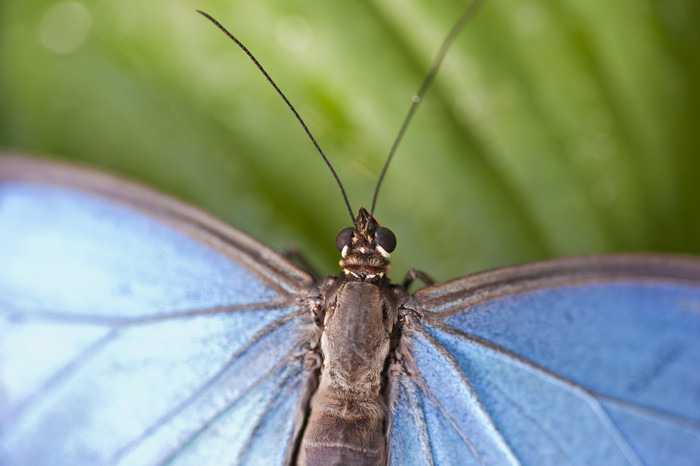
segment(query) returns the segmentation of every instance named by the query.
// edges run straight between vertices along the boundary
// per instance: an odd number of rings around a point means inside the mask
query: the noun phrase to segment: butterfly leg
[[[415,280],[419,280],[427,285],[431,285],[435,283],[434,279],[426,273],[412,268],[408,270],[408,271],[404,279],[403,287],[407,289]]]

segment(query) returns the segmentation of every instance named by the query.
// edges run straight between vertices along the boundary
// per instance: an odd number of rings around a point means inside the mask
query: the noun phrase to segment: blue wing
[[[176,201],[112,177],[56,164],[4,157],[0,161],[0,449],[0,465],[81,464],[216,464],[245,461],[250,456],[280,465],[290,453],[295,430],[301,428],[296,411],[306,393],[308,371],[302,362],[308,317],[298,305],[312,280],[257,242]]]
[[[700,454],[700,264],[697,260],[638,256],[616,256],[565,260],[526,265],[471,276],[420,290],[415,296],[415,305],[423,314],[423,318],[407,315],[403,339],[406,371],[395,373],[393,384],[391,447],[392,464],[696,464]]]

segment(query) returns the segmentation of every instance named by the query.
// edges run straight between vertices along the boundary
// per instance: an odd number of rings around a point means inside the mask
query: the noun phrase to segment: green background
[[[370,204],[376,178],[405,113],[443,37],[467,4],[451,0],[380,0],[368,2],[117,0],[65,2],[24,0],[0,2],[0,147],[73,160],[119,173],[197,205],[280,251],[297,245],[324,274],[336,271],[335,233],[350,222],[332,178],[290,112],[243,54],[193,9],[207,10],[250,47],[300,112],[341,175],[354,208]],[[698,61],[700,5],[696,0],[537,1],[490,0],[461,34],[413,122],[386,179],[375,215],[399,237],[392,276],[399,280],[408,267],[423,269],[440,280],[495,266],[552,257],[620,251],[700,252],[700,168],[698,127],[700,67]]]

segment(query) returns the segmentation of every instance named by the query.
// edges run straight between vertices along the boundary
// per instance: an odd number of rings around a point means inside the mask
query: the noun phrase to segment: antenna
[[[465,11],[454,25],[441,45],[437,55],[434,60],[428,73],[420,87],[418,93],[412,97],[412,104],[401,126],[398,134],[390,150],[378,180],[373,197],[372,206],[370,213],[373,215],[379,191],[389,165],[416,111],[418,106],[432,83],[442,62],[447,51],[460,32],[473,17],[481,6],[487,0],[475,0]]]
[[[216,20],[208,14],[200,10],[195,10],[200,14],[206,18],[216,26],[230,38],[253,62],[272,86],[282,98],[299,122],[330,170],[340,189],[345,203],[348,209],[351,218],[351,222],[354,223],[354,215],[343,186],[338,176],[324,153],[299,114],[291,103],[258,61],[248,49],[234,36],[223,26]]]

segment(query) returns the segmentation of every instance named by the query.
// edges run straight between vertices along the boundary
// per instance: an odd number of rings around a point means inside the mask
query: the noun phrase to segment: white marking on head
[[[345,245],[342,250],[341,253],[342,257],[345,258],[349,249],[348,245]]]
[[[390,256],[391,255],[379,245],[376,245],[376,250],[385,258],[389,258]]]

